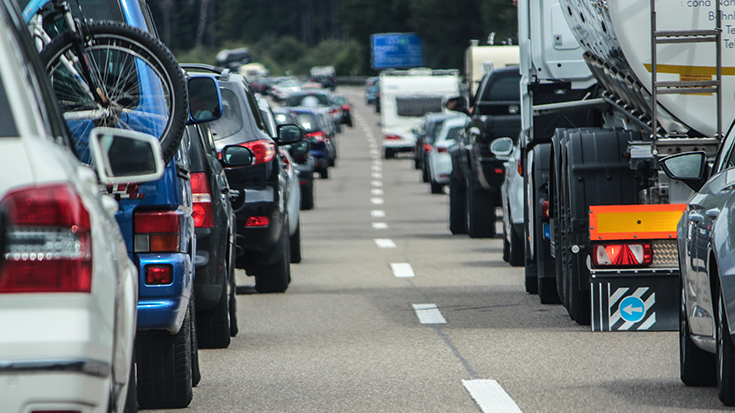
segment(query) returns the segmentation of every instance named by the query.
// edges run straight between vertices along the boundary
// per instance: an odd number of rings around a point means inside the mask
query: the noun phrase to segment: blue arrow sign
[[[639,298],[634,296],[630,296],[623,299],[620,303],[619,307],[620,313],[623,319],[629,322],[633,322],[633,323],[641,321],[644,317],[646,311],[644,302]]]

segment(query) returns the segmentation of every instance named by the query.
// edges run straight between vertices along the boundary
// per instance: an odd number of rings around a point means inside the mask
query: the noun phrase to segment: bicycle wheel
[[[74,44],[75,33],[66,32],[53,39],[40,53],[41,57],[50,76],[60,106],[76,144],[78,156],[84,162],[90,163],[88,136],[91,129],[98,126],[103,126],[134,130],[154,135],[160,140],[165,164],[172,160],[180,143],[187,118],[188,102],[186,86],[182,70],[173,55],[158,39],[136,28],[117,22],[100,21],[87,23],[86,28],[92,41],[84,46],[85,56],[78,56]],[[89,85],[82,74],[82,64],[87,61],[96,86]]]

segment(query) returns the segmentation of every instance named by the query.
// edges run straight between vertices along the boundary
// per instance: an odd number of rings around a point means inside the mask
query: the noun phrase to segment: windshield
[[[296,116],[298,124],[304,131],[308,133],[314,132],[320,130],[316,115],[309,113],[297,113]]]
[[[407,117],[420,117],[431,112],[442,112],[442,96],[432,96],[430,97],[410,97],[396,98],[397,114],[398,116]]]
[[[486,87],[485,92],[482,97],[481,101],[520,101],[520,76],[516,75],[510,76],[496,77],[492,82],[489,87]]]

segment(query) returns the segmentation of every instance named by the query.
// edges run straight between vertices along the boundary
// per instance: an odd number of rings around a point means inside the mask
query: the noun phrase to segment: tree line
[[[377,33],[412,32],[423,38],[426,66],[438,69],[463,67],[464,52],[471,39],[479,39],[482,45],[491,33],[495,33],[495,44],[517,38],[517,13],[511,0],[230,0],[148,0],[161,37],[177,56],[213,63],[216,52],[223,48],[249,47],[255,61],[263,62],[275,75],[287,71],[302,75],[313,65],[335,65],[339,75],[357,74],[362,75],[374,74],[370,64],[370,35]]]

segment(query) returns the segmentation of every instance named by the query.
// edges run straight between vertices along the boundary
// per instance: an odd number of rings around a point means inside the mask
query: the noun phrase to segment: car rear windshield
[[[403,117],[420,117],[431,112],[441,112],[442,108],[441,106],[443,97],[439,96],[433,96],[429,97],[396,97],[397,115]]]
[[[464,128],[461,126],[456,126],[448,130],[447,135],[444,139],[445,140],[456,140],[459,134]]]
[[[309,133],[321,130],[320,129],[316,114],[306,113],[297,113],[296,116],[299,125],[305,132]]]
[[[288,98],[286,104],[288,106],[329,106],[330,102],[328,96],[321,94],[304,94],[302,95],[293,95]]]
[[[223,110],[221,118],[211,123],[211,128],[214,134],[215,140],[220,140],[229,137],[240,131],[243,127],[243,116],[240,108],[239,101],[235,93],[229,89],[221,88],[221,93]]]
[[[491,79],[492,83],[487,86],[482,96],[482,101],[520,101],[520,77],[516,75],[512,76],[508,76],[496,77],[495,79]]]

